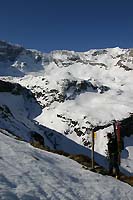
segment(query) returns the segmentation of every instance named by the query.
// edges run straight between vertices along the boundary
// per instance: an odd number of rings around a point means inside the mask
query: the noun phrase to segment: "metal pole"
[[[92,129],[92,148],[91,155],[92,165],[92,169],[94,169],[94,131]]]

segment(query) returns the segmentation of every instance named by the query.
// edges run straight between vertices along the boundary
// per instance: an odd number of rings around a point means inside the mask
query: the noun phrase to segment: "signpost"
[[[92,165],[92,169],[94,169],[94,131],[93,130],[91,131],[92,137],[92,148],[91,155]]]

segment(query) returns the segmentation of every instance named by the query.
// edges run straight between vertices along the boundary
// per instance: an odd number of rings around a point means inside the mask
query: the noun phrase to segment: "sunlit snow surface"
[[[101,199],[108,200],[131,200],[133,195],[133,188],[127,184],[121,182],[113,178],[96,174],[87,170],[82,169],[81,165],[69,159],[59,155],[54,154],[39,150],[34,148],[28,144],[14,139],[4,135],[0,133],[0,153],[0,200],[19,200],[17,199],[25,200],[82,200],[97,200]]]

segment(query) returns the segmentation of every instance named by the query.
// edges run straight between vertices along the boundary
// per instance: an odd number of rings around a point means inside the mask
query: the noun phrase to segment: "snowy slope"
[[[37,200],[74,200],[89,200],[97,200],[101,199],[108,200],[131,200],[133,195],[133,188],[127,184],[121,182],[113,178],[96,174],[92,172],[82,169],[80,165],[76,162],[62,156],[50,153],[40,150],[34,148],[28,144],[14,139],[4,135],[0,132],[0,153],[1,151],[0,160],[0,199],[3,200],[30,200],[28,199]]]
[[[95,142],[95,151],[104,156],[107,142],[106,134],[113,131],[112,120],[122,120],[131,116],[133,112],[133,88],[132,84],[133,70],[133,49],[128,49],[112,48],[97,50],[91,50],[87,52],[61,51],[54,51],[48,54],[41,53],[35,50],[27,50],[17,45],[8,44],[5,42],[0,42],[0,74],[2,80],[7,80],[11,82],[16,82],[29,89],[33,92],[42,108],[41,114],[37,114],[35,119],[41,125],[53,130],[57,131],[58,133],[54,135],[52,141],[56,141],[59,149],[63,149],[66,151],[80,152],[81,146],[86,148],[85,152],[89,153],[91,138],[89,129],[94,128],[98,128],[96,141]],[[133,140],[131,136],[131,144],[126,147],[129,154],[127,157],[132,163],[133,151]],[[67,146],[69,139],[79,144],[79,147],[75,149]],[[125,125],[124,133],[129,134],[129,126]],[[131,163],[130,165],[130,170],[125,163],[124,166],[128,171],[132,172]],[[130,124],[130,135],[133,131],[133,126]],[[60,133],[65,136],[66,140],[59,134]]]
[[[41,109],[40,105],[39,105],[31,92],[25,88],[22,87],[18,84],[13,84],[9,82],[1,81],[0,82],[0,128],[7,130],[16,135],[22,138],[27,141],[29,141],[30,137],[30,130],[34,129],[34,123],[32,123],[32,121],[35,117],[41,113]]]

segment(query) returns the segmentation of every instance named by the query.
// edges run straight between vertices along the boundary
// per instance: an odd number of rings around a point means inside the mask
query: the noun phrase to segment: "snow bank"
[[[96,174],[92,172],[82,169],[80,165],[74,161],[59,155],[36,149],[26,143],[18,141],[14,139],[4,135],[0,133],[0,153],[1,151],[0,160],[0,200],[19,200],[17,199],[25,200],[29,199],[36,200],[75,200],[73,199],[80,200],[82,199],[87,200],[97,200],[101,199],[108,200],[131,200],[133,195],[133,189],[132,187],[113,178]]]

